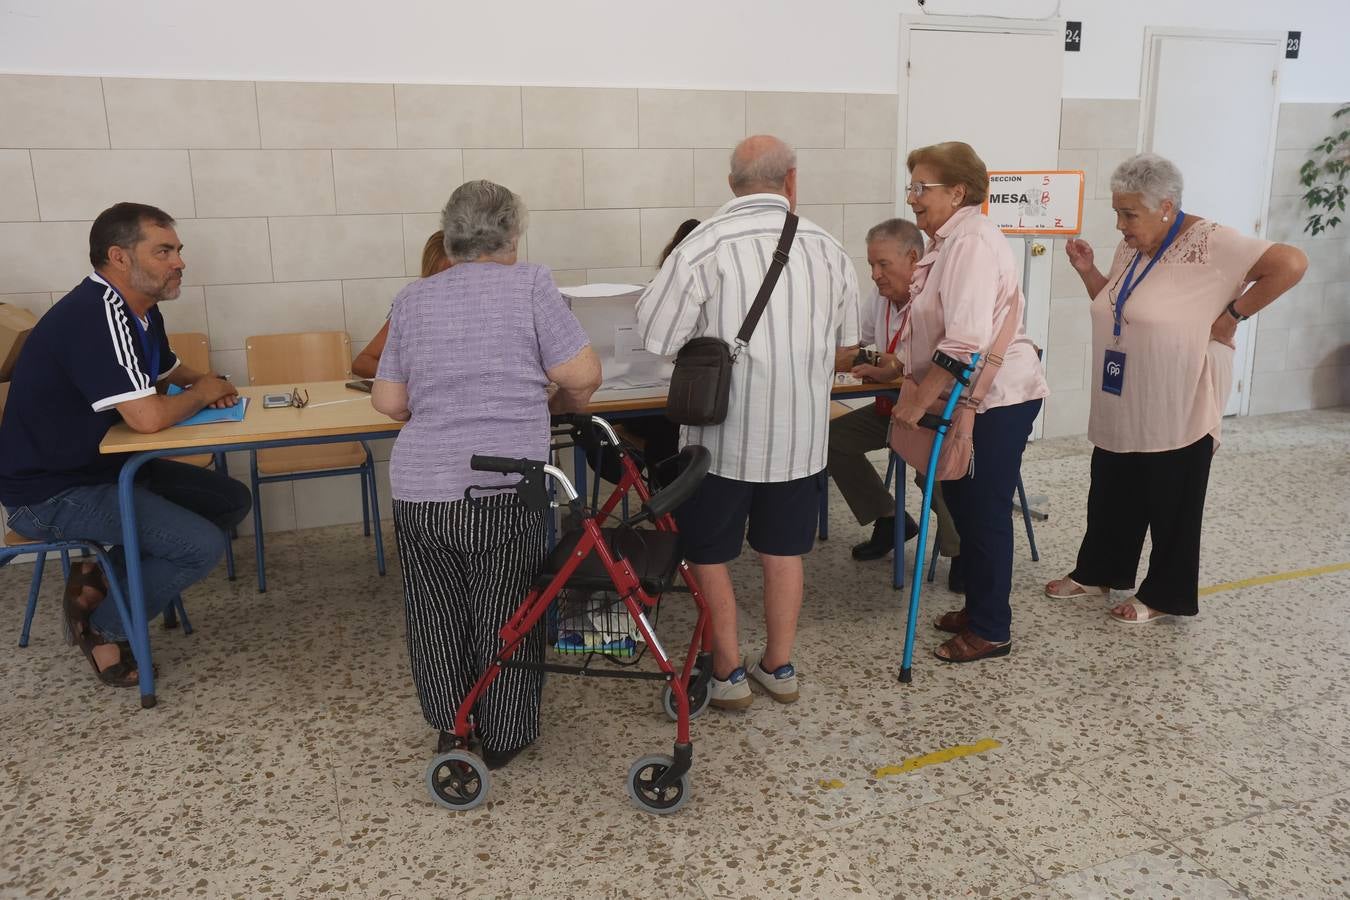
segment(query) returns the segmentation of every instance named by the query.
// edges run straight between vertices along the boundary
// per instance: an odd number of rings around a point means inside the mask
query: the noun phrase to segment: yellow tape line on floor
[[[1261,576],[1219,584],[1202,588],[1197,592],[1201,596],[1286,581],[1350,570],[1350,561],[1318,567]]]
[[[927,766],[938,764],[999,748],[1003,745],[995,739],[985,739],[969,745],[958,745],[907,759],[898,765],[883,766],[875,770],[873,776],[878,779],[905,774]]]

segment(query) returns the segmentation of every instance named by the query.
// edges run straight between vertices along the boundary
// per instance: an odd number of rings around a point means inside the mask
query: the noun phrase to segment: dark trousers
[[[1208,434],[1191,445],[1171,451],[1144,453],[1117,453],[1096,448],[1092,455],[1086,531],[1071,578],[1081,584],[1123,590],[1133,589],[1146,532],[1151,532],[1152,544],[1148,573],[1136,593],[1139,601],[1156,610],[1175,615],[1196,615],[1198,611],[1198,582],[1202,519],[1214,440]]]
[[[974,472],[961,479],[942,483],[943,494],[960,538],[961,555],[966,581],[966,608],[970,630],[983,639],[998,643],[1009,640],[1011,620],[1010,596],[1013,553],[1012,499],[1018,479],[1023,451],[1042,402],[1038,399],[1006,407],[997,407],[976,415],[973,428]]]
[[[403,577],[408,644],[413,678],[426,721],[438,731],[453,731],[456,713],[475,683],[494,661],[503,644],[499,631],[523,601],[545,554],[545,515],[527,510],[512,493],[474,499],[443,502],[412,502],[394,499],[393,511]],[[473,715],[484,748],[495,751],[511,750],[532,742],[538,735],[542,671],[505,668],[478,701]],[[543,619],[525,639],[512,659],[534,665],[543,661]]]

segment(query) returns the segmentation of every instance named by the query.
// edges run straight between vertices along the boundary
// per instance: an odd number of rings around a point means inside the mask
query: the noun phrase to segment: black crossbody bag
[[[677,353],[669,388],[666,415],[669,420],[679,425],[698,426],[722,424],[727,416],[732,368],[743,349],[747,346],[779,277],[788,260],[789,252],[797,228],[798,216],[789,210],[777,247],[758,293],[735,338],[734,348],[718,337],[700,337],[689,340]]]

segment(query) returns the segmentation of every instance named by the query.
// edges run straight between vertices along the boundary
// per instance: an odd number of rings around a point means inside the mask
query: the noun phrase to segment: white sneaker
[[[762,654],[752,660],[747,657],[745,661],[745,669],[751,678],[769,693],[774,700],[783,703],[794,703],[800,697],[794,668],[789,662],[770,673],[762,667]]]
[[[710,682],[710,704],[720,709],[739,710],[749,707],[754,700],[744,668],[738,667],[730,673],[727,680],[717,679],[714,674]]]

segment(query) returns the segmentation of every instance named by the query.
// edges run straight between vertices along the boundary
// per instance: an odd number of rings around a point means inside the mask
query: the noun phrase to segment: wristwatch
[[[1226,307],[1226,311],[1238,322],[1246,321],[1249,317],[1238,312],[1235,305],[1236,299],[1229,301]]]

